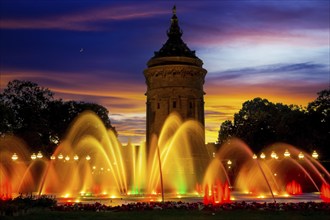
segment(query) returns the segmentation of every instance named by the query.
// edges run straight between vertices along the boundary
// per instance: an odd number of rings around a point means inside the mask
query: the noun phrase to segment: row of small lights
[[[271,154],[272,155],[270,155],[272,159],[278,159],[279,157],[277,155],[273,150]],[[312,156],[314,159],[318,159],[318,153],[314,150],[312,154]],[[287,158],[291,155],[289,151],[288,152],[287,148],[283,155]],[[304,159],[304,155],[301,151],[298,155],[299,160],[300,159]],[[265,159],[266,157],[267,156],[263,153],[261,153],[260,156],[261,159]],[[255,159],[257,159],[258,158],[256,154],[254,154],[252,158]]]
[[[43,156],[41,152],[39,151],[36,155],[34,152],[31,156],[31,159],[34,160],[43,158]],[[64,157],[63,154],[60,153],[57,157],[60,160],[65,159],[63,160],[69,161],[70,159],[70,157],[68,155]],[[18,159],[18,155],[15,153],[14,153],[11,158],[14,162],[15,161]],[[76,161],[80,158],[78,157],[80,156],[76,155],[72,158]],[[85,158],[88,162],[91,158],[88,154]],[[50,158],[51,160],[55,160],[56,159],[56,156],[52,155]]]
[[[277,154],[273,151],[272,150],[271,157],[273,159],[278,159],[278,158]],[[312,156],[314,159],[318,159],[318,155],[319,156],[317,152],[315,151],[313,151]],[[290,157],[291,154],[290,153],[287,149],[284,153],[284,157]],[[298,155],[299,160],[304,158],[304,155],[301,151]],[[231,160],[228,160],[227,163],[229,169],[231,168],[232,162]],[[263,153],[261,153],[260,157],[261,159],[265,159],[266,157],[267,156]],[[257,155],[255,153],[253,156],[253,159],[257,159]]]
[[[31,156],[31,159],[34,160],[38,158],[39,159],[43,158],[43,156],[41,152],[39,151],[36,155],[34,152]],[[68,155],[65,157],[60,153],[57,158],[60,160],[64,159],[63,158],[67,161],[71,160],[70,159],[70,157]],[[314,159],[318,159],[318,153],[314,150],[312,154],[312,156]],[[272,150],[271,157],[273,159],[278,159],[278,158],[277,154],[273,151]],[[290,157],[290,153],[286,148],[286,150],[284,153],[284,157]],[[12,160],[16,161],[18,158],[17,154],[15,152],[12,156]],[[304,155],[301,151],[298,155],[299,160],[304,158]],[[260,156],[261,159],[265,159],[266,157],[267,156],[263,153],[261,153]],[[80,156],[76,155],[72,158],[76,161],[80,158],[78,157]],[[88,161],[92,158],[88,155],[84,158]],[[50,158],[51,160],[55,160],[56,158],[53,154]],[[257,155],[255,153],[252,158],[255,159],[257,159]],[[228,164],[229,165],[233,164],[232,163],[229,159]]]
[[[57,157],[59,160],[66,159],[64,160],[69,161],[70,159],[70,157],[68,155],[64,157],[63,154],[60,153]],[[80,156],[76,155],[72,158],[76,161],[80,158],[78,157]],[[91,158],[88,154],[85,158],[88,162]],[[56,158],[53,154],[50,158],[51,160],[55,160]]]
[[[277,159],[279,158],[275,152],[273,151],[272,150],[271,157],[273,159]],[[318,159],[318,153],[314,150],[312,154],[312,156],[314,159]],[[284,153],[284,157],[290,157],[291,154],[290,153],[287,149]],[[304,159],[304,155],[301,151],[298,155],[299,160],[300,159]],[[260,156],[261,159],[265,159],[266,157],[267,156],[263,153],[261,153]],[[228,159],[227,164],[229,167],[229,169],[232,164],[232,162],[233,161],[229,160]],[[257,159],[258,157],[255,153],[252,157],[253,159]],[[213,153],[213,157],[215,157],[215,153]]]

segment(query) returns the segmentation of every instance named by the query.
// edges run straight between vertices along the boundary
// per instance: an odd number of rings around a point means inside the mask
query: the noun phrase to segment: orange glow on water
[[[302,189],[300,184],[294,180],[290,182],[289,182],[286,187],[286,192],[291,195],[298,195],[302,194]]]
[[[6,180],[3,180],[1,185],[0,186],[0,199],[3,200],[7,200],[12,198],[12,193],[11,184],[8,179],[4,179]]]
[[[209,185],[205,185],[204,195],[203,202],[205,205],[212,204],[217,204],[221,203],[230,202],[230,191],[228,183],[222,184],[221,185],[220,181],[217,181],[217,183],[209,188]]]
[[[321,199],[325,202],[330,202],[330,184],[324,183],[321,188]]]
[[[68,193],[65,194],[61,197],[65,198],[69,198],[70,196],[70,194]]]

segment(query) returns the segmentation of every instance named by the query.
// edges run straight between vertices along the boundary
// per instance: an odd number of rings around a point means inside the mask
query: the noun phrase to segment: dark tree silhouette
[[[58,142],[63,137],[71,122],[81,113],[86,110],[89,110],[95,112],[103,122],[106,128],[116,131],[111,125],[108,115],[108,110],[104,107],[97,104],[72,101],[55,100],[53,92],[46,88],[40,87],[35,83],[28,81],[12,80],[0,95],[0,111],[1,115],[0,128],[0,135],[4,135],[10,133],[22,138],[33,151],[41,150],[47,154],[51,154]]]
[[[0,97],[1,103],[8,113],[5,120],[14,123],[8,127],[7,125],[7,130],[2,130],[0,133],[11,132],[29,143],[32,148],[43,146],[47,141],[50,130],[46,115],[49,105],[53,100],[53,94],[50,90],[38,86],[35,82],[15,80],[8,83],[8,86],[4,90]]]
[[[234,122],[228,120],[221,124],[217,143],[221,144],[231,137],[236,137],[240,138],[248,144],[254,152],[259,152],[265,147],[275,142],[284,142],[291,144],[307,151],[317,150],[323,158],[330,158],[329,150],[330,142],[330,120],[329,116],[330,108],[330,94],[329,90],[324,90],[318,93],[318,98],[309,104],[307,108],[291,105],[286,105],[279,103],[275,104],[270,102],[266,99],[257,98],[243,103],[242,109],[234,115]]]
[[[317,150],[321,153],[320,154],[329,159],[330,159],[330,89],[327,90],[323,90],[318,93],[317,99],[310,103],[307,108],[308,113],[309,117],[309,122],[308,126],[313,129],[311,129],[311,136],[314,141],[314,147],[315,145]]]

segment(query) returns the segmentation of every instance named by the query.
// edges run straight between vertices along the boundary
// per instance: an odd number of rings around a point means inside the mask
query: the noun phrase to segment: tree
[[[47,139],[47,133],[49,133],[49,126],[47,122],[47,119],[45,114],[49,105],[53,100],[53,93],[48,89],[39,86],[35,83],[28,81],[12,80],[14,81],[9,82],[7,86],[1,96],[1,103],[8,112],[7,120],[16,122],[11,127],[13,133],[18,136],[25,140],[28,140],[29,144],[34,147],[43,145]],[[2,132],[7,132],[11,130],[7,127],[7,130],[3,130]],[[8,111],[9,108],[12,111]]]
[[[234,128],[232,122],[233,121],[227,120],[225,121],[221,124],[219,133],[218,134],[218,142],[220,145],[224,143],[229,139],[227,138],[231,138],[233,135],[233,130]]]
[[[314,141],[313,142],[313,148],[319,150],[321,157],[330,158],[330,148],[329,150],[330,142],[330,89],[327,90],[323,90],[318,93],[318,97],[313,102],[309,103],[307,108],[309,119],[309,123],[308,127],[312,128],[310,132],[311,132],[311,137]]]
[[[324,115],[324,118],[329,117],[330,117],[330,112],[329,114],[330,108],[330,89],[326,90],[323,90],[317,93],[318,95],[318,96],[315,101],[312,102],[308,104],[308,106],[307,110],[310,111],[318,112]]]
[[[236,137],[240,138],[248,144],[254,152],[259,152],[263,148],[275,142],[284,142],[291,144],[309,152],[316,150],[326,158],[330,158],[329,148],[330,144],[330,90],[324,90],[318,93],[318,98],[309,104],[307,109],[294,105],[284,105],[280,103],[275,104],[270,102],[266,99],[256,98],[250,101],[243,103],[242,109],[234,115],[234,122],[226,121],[221,125],[218,138],[219,144],[224,143],[229,137]]]
[[[108,110],[104,107],[100,105],[93,103],[78,102],[74,101],[69,101],[65,102],[61,100],[56,100],[50,104],[49,113],[49,122],[52,128],[52,132],[50,135],[51,142],[50,145],[56,145],[58,141],[64,137],[68,128],[77,116],[83,112],[88,110],[92,111],[98,115],[104,124],[105,128],[113,130],[116,134],[115,128],[111,124],[108,114],[109,114]]]
[[[243,103],[242,109],[234,115],[234,122],[228,121],[225,124],[225,128],[227,127],[230,129],[224,129],[222,124],[219,135],[219,143],[223,143],[227,139],[231,137],[236,137],[240,138],[248,144],[254,152],[259,152],[262,148],[275,142],[283,141],[292,144],[296,144],[299,139],[295,139],[295,135],[289,135],[297,133],[292,132],[300,127],[292,129],[299,118],[304,118],[304,111],[297,106],[289,106],[278,103],[276,104],[270,102],[266,99],[256,98],[254,99]]]
[[[1,95],[0,96],[0,113],[1,117],[0,124],[0,136],[1,136],[5,133],[12,133],[14,129],[15,123],[15,118],[13,110],[11,109],[7,106],[5,104],[2,100]]]
[[[0,96],[0,112],[3,119],[0,123],[0,134],[11,133],[22,138],[33,151],[41,150],[47,154],[52,154],[59,140],[64,137],[64,135],[70,124],[79,114],[86,110],[94,111],[100,118],[103,122],[106,128],[116,131],[111,125],[108,115],[108,110],[104,107],[97,104],[72,101],[55,100],[53,97],[53,92],[46,88],[40,87],[35,83],[28,81],[15,80],[8,83],[8,85]]]

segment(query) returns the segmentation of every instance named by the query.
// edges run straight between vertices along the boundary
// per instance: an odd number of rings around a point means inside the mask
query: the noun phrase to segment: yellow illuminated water
[[[330,176],[327,170],[315,159],[293,146],[281,143],[272,145],[263,150],[265,158],[252,159],[254,154],[246,144],[238,139],[232,139],[218,149],[211,159],[204,143],[204,129],[198,122],[190,120],[184,121],[175,113],[171,114],[166,121],[159,137],[154,136],[148,149],[143,142],[138,147],[130,143],[123,147],[113,132],[105,128],[101,120],[93,112],[85,112],[76,119],[68,130],[66,137],[59,143],[53,155],[55,159],[43,157],[33,160],[27,146],[19,139],[10,135],[6,135],[0,138],[0,196],[4,197],[11,194],[25,193],[44,194],[55,194],[66,198],[73,197],[99,196],[111,198],[116,198],[120,196],[149,195],[161,195],[161,180],[160,170],[162,171],[163,187],[165,193],[175,195],[178,199],[185,195],[203,196],[211,194],[202,190],[217,189],[217,196],[221,199],[219,195],[228,193],[220,192],[223,186],[228,186],[232,189],[261,197],[271,193],[275,195],[286,195],[286,185],[293,181],[301,184],[303,190],[319,191],[321,185],[329,182]],[[283,156],[285,152],[291,154],[287,157]],[[11,159],[14,154],[18,158]]]

